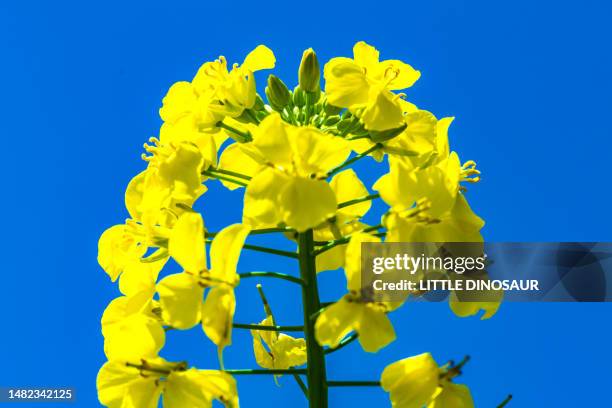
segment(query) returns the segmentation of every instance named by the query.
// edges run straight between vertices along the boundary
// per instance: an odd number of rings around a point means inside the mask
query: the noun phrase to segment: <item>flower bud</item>
[[[302,87],[298,86],[294,88],[293,97],[293,102],[296,106],[301,108],[302,107],[306,104],[306,97],[305,92],[300,88]]]
[[[270,104],[274,110],[281,111],[290,103],[291,99],[291,94],[287,87],[279,78],[274,75],[270,75],[268,78],[267,86],[265,90],[266,95]]]
[[[304,51],[299,70],[299,87],[306,92],[316,93],[320,91],[320,66],[315,52],[311,48]]]

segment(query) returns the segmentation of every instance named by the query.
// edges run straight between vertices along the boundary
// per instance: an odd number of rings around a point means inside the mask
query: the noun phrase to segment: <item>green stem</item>
[[[247,186],[247,183],[242,182],[220,174],[216,174],[209,171],[210,170],[206,170],[202,172],[202,176],[203,175],[220,180],[222,180],[236,184],[245,187]]]
[[[375,144],[375,145],[363,152],[346,161],[333,169],[328,173],[328,177],[332,176],[338,172],[354,163],[362,158],[367,156],[371,153],[383,147],[380,143]]]
[[[297,331],[303,331],[305,326],[275,326],[265,325],[251,324],[233,323],[232,327],[239,329],[247,329],[265,331],[278,331],[278,332],[282,331],[286,332]]]
[[[328,380],[327,385],[331,387],[356,386],[380,386],[380,382],[378,381],[329,381]]]
[[[325,362],[324,352],[321,346],[316,341],[314,329],[314,320],[310,319],[311,315],[320,309],[320,303],[317,282],[315,262],[313,236],[312,229],[298,235],[298,249],[301,279],[305,282],[302,288],[302,294],[304,321],[304,331],[307,348],[307,368],[309,408],[327,408],[328,404]]]
[[[306,374],[307,369],[227,369],[222,371],[232,375],[270,375],[299,374]]]
[[[314,255],[317,256],[324,252],[328,251],[336,246],[348,243],[350,241],[351,235],[349,235],[342,238],[332,241],[314,251]],[[380,224],[374,226],[368,227],[358,232],[366,233],[374,231],[384,227]]]
[[[301,279],[287,274],[275,272],[267,271],[254,271],[252,272],[240,273],[239,275],[241,279],[245,278],[260,277],[269,277],[281,279],[285,280],[302,285],[304,283]]]
[[[356,340],[358,338],[358,334],[356,333],[352,333],[351,335],[341,340],[339,344],[336,347],[327,349],[325,350],[325,354],[329,354],[339,350]]]
[[[259,235],[271,233],[278,233],[276,232],[283,233],[292,232],[296,231],[290,228],[282,227],[278,227],[276,228],[266,228],[251,230],[248,235]],[[206,231],[206,237],[212,237],[216,236],[219,232],[214,232]]]
[[[255,113],[252,109],[247,109],[244,111],[250,120],[255,124],[259,124],[260,122],[260,121]]]
[[[220,168],[215,168],[211,167],[206,170],[209,172],[218,173],[246,180],[251,180],[251,177],[240,173]]]
[[[308,390],[306,385],[298,374],[293,374],[293,376],[295,380],[306,397],[308,400]]]
[[[287,257],[291,258],[296,259],[298,258],[298,254],[293,252],[285,251],[272,248],[265,247],[248,244],[244,244],[242,249],[247,249],[255,251]],[[212,240],[207,238],[204,243],[211,244]]]
[[[512,399],[513,397],[511,394],[507,396],[501,404],[497,406],[497,408],[501,408],[505,407]]]
[[[248,142],[252,140],[252,135],[248,132],[244,132],[237,129],[220,121],[220,122],[217,123],[217,127],[224,129],[234,134],[239,137],[231,137],[235,140],[240,143],[244,143]]]
[[[246,244],[242,247],[245,249],[267,253],[296,259],[298,258],[298,254],[292,252],[280,250],[277,249],[258,246],[254,245]]]
[[[370,194],[370,195],[340,203],[338,204],[337,208],[339,209],[353,205],[357,204],[362,202],[369,201],[379,198],[380,198],[380,194]]]

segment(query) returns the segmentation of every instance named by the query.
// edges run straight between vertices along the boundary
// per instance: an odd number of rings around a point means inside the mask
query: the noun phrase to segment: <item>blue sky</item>
[[[128,180],[144,167],[139,158],[144,140],[158,133],[160,100],[173,82],[190,79],[201,63],[221,55],[238,62],[260,42],[275,50],[278,61],[275,73],[293,85],[302,50],[313,46],[322,62],[335,55],[350,55],[353,42],[363,39],[380,48],[383,58],[400,58],[422,71],[422,78],[407,94],[410,100],[440,116],[457,116],[450,133],[452,146],[465,159],[475,159],[484,174],[482,182],[470,188],[469,197],[474,209],[486,220],[485,237],[493,241],[611,241],[612,221],[609,211],[609,152],[612,145],[611,103],[610,6],[603,1],[563,2],[518,0],[510,2],[458,1],[322,4],[190,2],[3,2],[0,6],[2,151],[3,281],[0,290],[2,317],[0,386],[76,386],[79,406],[96,406],[95,376],[104,359],[98,321],[105,306],[118,292],[96,263],[97,238],[104,228],[124,220],[123,193]],[[470,385],[478,407],[493,407],[509,393],[515,394],[514,407],[603,405],[610,382],[610,304],[505,304],[493,320],[456,319],[445,304],[409,304],[392,315],[399,339],[377,355],[365,355],[355,344],[329,358],[329,374],[332,379],[375,379],[388,362],[429,350],[440,363],[469,354],[473,357],[460,380]],[[169,333],[166,358],[189,360],[204,368],[217,366],[212,346],[198,329],[188,333]],[[290,378],[283,378],[279,390],[268,377],[239,378],[242,406],[251,407],[273,394],[277,403],[299,401],[300,392]],[[228,209],[226,200],[239,198],[214,185],[202,205],[207,223],[214,229],[239,219],[240,207]],[[263,282],[280,323],[299,324],[300,312],[286,283]],[[375,389],[333,389],[331,407],[384,406],[386,395]],[[236,321],[251,322],[262,318],[253,280],[242,282]],[[253,366],[249,333],[237,333],[225,361],[231,367]],[[262,261],[282,271],[294,271],[292,261],[248,255],[241,262],[242,270],[261,269]],[[341,295],[343,282],[339,274],[321,276],[325,301]],[[367,181],[375,181],[372,161],[359,164]]]

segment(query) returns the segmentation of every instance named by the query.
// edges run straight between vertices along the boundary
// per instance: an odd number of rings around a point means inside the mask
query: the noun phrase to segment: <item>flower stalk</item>
[[[304,319],[304,331],[307,347],[307,364],[308,392],[309,408],[327,408],[328,404],[328,397],[324,351],[315,338],[314,321],[309,317],[321,308],[317,284],[314,249],[313,231],[309,230],[298,235],[298,254],[299,258],[300,274],[304,284],[302,287],[302,295]]]

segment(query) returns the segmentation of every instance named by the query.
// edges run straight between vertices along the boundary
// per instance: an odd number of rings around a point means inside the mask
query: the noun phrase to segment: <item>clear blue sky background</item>
[[[185,2],[4,2],[0,3],[2,186],[2,249],[0,386],[73,386],[78,388],[78,407],[96,407],[95,376],[104,359],[99,319],[106,304],[118,293],[96,262],[97,238],[105,228],[124,219],[123,192],[128,180],[144,166],[139,158],[143,141],[157,133],[160,122],[157,112],[166,89],[176,80],[189,80],[201,63],[222,54],[237,62],[258,43],[266,43],[278,57],[277,74],[293,84],[302,49],[314,46],[323,62],[335,55],[350,55],[352,43],[364,39],[380,48],[384,57],[403,59],[422,71],[422,78],[409,93],[409,99],[441,116],[456,115],[451,134],[452,145],[464,159],[475,158],[484,173],[483,182],[470,189],[469,198],[476,211],[487,220],[485,235],[488,240],[513,241],[611,240],[610,193],[611,104],[610,7],[603,2],[521,1],[482,1],[293,3]],[[605,406],[609,401],[611,356],[610,304],[505,304],[492,320],[456,319],[445,304],[410,304],[392,315],[399,339],[378,355],[365,355],[355,344],[329,358],[329,372],[332,379],[374,379],[390,361],[430,350],[440,363],[469,354],[473,357],[460,380],[470,385],[478,407],[493,407],[509,393],[515,394],[514,407],[554,407]],[[279,390],[268,377],[239,378],[242,406],[255,408],[273,393],[277,405],[300,400],[301,395],[291,378],[283,378]],[[170,332],[165,357],[190,360],[201,367],[217,367],[211,344],[197,328],[190,333]],[[206,195],[203,206],[207,223],[214,229],[239,219],[240,208],[227,200],[238,199],[216,185]],[[264,282],[278,320],[284,324],[298,324],[297,290],[286,283]],[[376,389],[332,389],[331,407],[385,406],[387,395]],[[263,317],[252,281],[242,282],[236,321],[253,322]],[[231,367],[254,366],[248,333],[236,333],[225,362]],[[264,268],[294,271],[292,262],[248,255],[241,262],[242,271]],[[325,300],[332,300],[343,292],[342,279],[332,273],[322,277]],[[371,161],[360,166],[361,171],[373,169]]]

